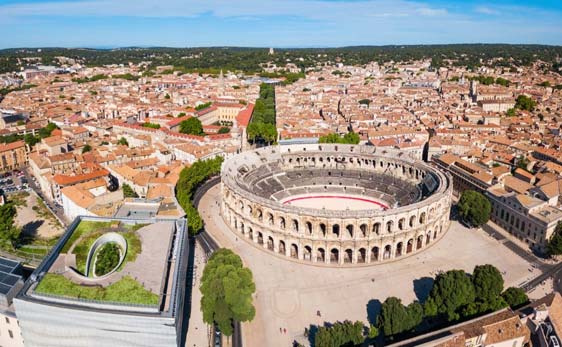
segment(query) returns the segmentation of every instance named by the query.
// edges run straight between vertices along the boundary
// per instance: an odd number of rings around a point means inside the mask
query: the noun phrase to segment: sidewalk
[[[200,245],[196,242],[195,251],[194,274],[191,303],[191,311],[189,323],[189,328],[187,334],[185,347],[210,347],[208,325],[203,322],[203,317],[200,308],[201,293],[199,289],[200,281],[205,264],[204,253]]]

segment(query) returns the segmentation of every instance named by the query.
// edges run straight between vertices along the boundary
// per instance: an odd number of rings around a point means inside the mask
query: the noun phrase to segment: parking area
[[[347,319],[367,322],[380,307],[381,302],[389,296],[400,297],[406,304],[416,299],[423,300],[427,295],[434,277],[438,272],[453,269],[462,269],[471,273],[475,265],[493,264],[502,272],[506,286],[517,286],[538,275],[539,270],[533,268],[531,264],[493,237],[480,230],[468,229],[457,222],[453,222],[447,234],[437,243],[423,252],[394,262],[380,265],[352,268],[330,268],[296,263],[284,258],[280,258],[241,239],[224,223],[216,207],[221,198],[218,185],[212,189],[203,197],[199,206],[208,232],[223,247],[231,248],[240,255],[247,266],[252,270],[257,289],[255,297],[256,317],[251,323],[243,324],[244,344],[250,346],[288,346],[295,340],[307,344],[303,334],[305,327]]]
[[[27,178],[24,172],[19,170],[14,170],[16,171],[0,174],[0,190],[6,194],[9,194],[28,189],[29,183]]]

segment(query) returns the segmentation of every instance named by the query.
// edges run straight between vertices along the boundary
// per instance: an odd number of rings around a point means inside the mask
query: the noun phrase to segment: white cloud
[[[499,14],[499,11],[496,10],[486,6],[479,6],[475,8],[475,12],[487,15],[495,15]]]
[[[423,8],[420,8],[417,10],[420,15],[427,16],[443,16],[448,14],[448,11],[445,9],[424,8]]]
[[[201,0],[171,0],[167,1],[155,0],[82,0],[76,1],[21,3],[16,3],[0,6],[0,13],[4,16],[118,16],[145,17],[192,17],[209,13],[217,17],[256,17],[279,16],[293,16],[315,20],[343,19],[352,20],[368,17],[401,17],[418,14],[431,16],[448,14],[446,10],[432,8],[421,2],[405,0],[372,0],[344,2],[345,1],[301,0]]]

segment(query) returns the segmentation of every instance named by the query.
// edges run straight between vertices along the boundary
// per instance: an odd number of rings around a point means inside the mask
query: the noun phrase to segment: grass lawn
[[[111,226],[112,222],[103,222],[85,221],[81,221],[74,231],[70,238],[66,243],[60,253],[67,253],[69,249],[76,241],[79,237],[90,232],[103,228],[107,228]]]
[[[131,277],[127,276],[105,288],[99,287],[90,287],[78,285],[61,275],[48,273],[43,278],[35,290],[35,292],[69,297],[103,301],[150,305],[157,305],[160,297],[146,289],[139,283]]]
[[[92,245],[105,231],[111,224],[113,222],[96,222],[82,221],[77,228],[67,243],[64,247],[62,252],[69,249],[71,244],[75,242],[82,235],[82,239],[74,248],[73,252],[76,256],[76,264],[77,270],[83,274],[85,274],[88,253]],[[138,228],[132,227],[125,227],[131,231],[119,233],[127,240],[127,250],[125,258],[118,271],[122,269],[127,262],[134,261],[139,253],[141,252],[141,241],[137,233],[134,231],[139,229]]]

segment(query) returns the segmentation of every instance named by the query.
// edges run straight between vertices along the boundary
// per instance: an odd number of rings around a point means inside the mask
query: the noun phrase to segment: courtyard
[[[497,241],[482,231],[468,229],[454,221],[446,235],[437,243],[422,252],[390,263],[360,267],[336,268],[296,262],[266,251],[234,234],[223,221],[219,213],[220,187],[215,185],[202,199],[199,206],[207,232],[223,247],[232,249],[241,256],[246,265],[252,270],[257,289],[255,297],[256,315],[254,321],[242,325],[245,346],[289,346],[296,340],[307,345],[307,340],[303,335],[305,327],[341,320],[360,320],[366,323],[376,315],[382,301],[389,296],[398,296],[406,305],[414,300],[424,300],[437,272],[460,268],[471,273],[475,265],[494,264],[503,274],[506,287],[519,285],[537,275],[538,271],[530,272],[530,264]]]

